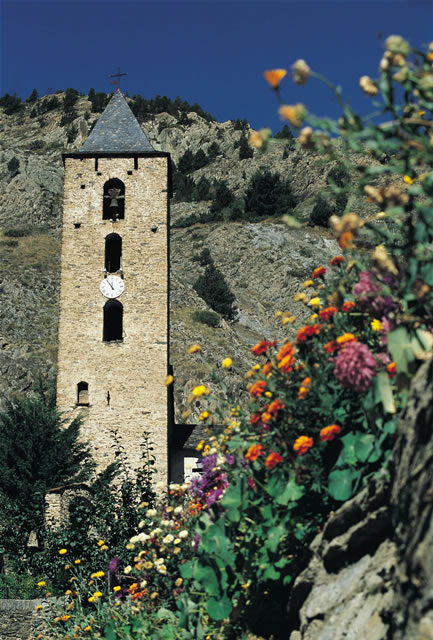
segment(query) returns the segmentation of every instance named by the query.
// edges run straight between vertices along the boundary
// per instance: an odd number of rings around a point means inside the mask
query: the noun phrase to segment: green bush
[[[252,158],[254,154],[254,150],[253,149],[249,144],[246,135],[242,135],[240,139],[239,148],[239,158],[240,160]]]
[[[23,100],[19,97],[15,95],[17,94],[11,95],[7,93],[2,97],[0,99],[0,107],[2,107],[6,115],[11,115],[20,112],[24,107],[22,101]]]
[[[310,221],[312,225],[321,226],[327,228],[328,226],[329,218],[336,213],[336,207],[330,203],[323,195],[319,195],[317,198],[310,217]]]
[[[212,311],[208,311],[195,311],[192,315],[192,319],[196,322],[201,323],[213,328],[217,328],[220,324],[220,316],[216,313]]]
[[[27,226],[23,227],[18,227],[10,228],[6,229],[3,233],[4,236],[11,237],[21,237],[28,236],[33,234],[35,230],[32,226]]]
[[[7,167],[11,174],[15,175],[18,173],[19,167],[20,166],[19,159],[14,156],[9,162],[8,161]]]
[[[43,149],[45,146],[45,142],[42,140],[38,139],[31,141],[28,148],[32,150],[36,150]]]
[[[37,90],[38,89],[34,88],[29,96],[26,100],[26,102],[30,104],[35,102],[39,99],[39,95]]]
[[[6,574],[0,573],[0,599],[15,599],[26,600],[38,598],[40,595],[40,589],[38,589],[35,578],[31,575],[10,573]]]
[[[198,259],[206,266],[204,274],[197,279],[194,285],[194,289],[203,300],[216,312],[220,314],[227,319],[233,319],[235,312],[233,305],[235,297],[231,291],[221,271],[219,271],[215,265],[208,249],[203,249]]]
[[[279,174],[273,174],[267,169],[262,168],[252,176],[247,188],[245,196],[245,217],[249,219],[278,216],[289,213],[296,205],[296,201],[291,189],[290,183],[286,180],[282,180]]]

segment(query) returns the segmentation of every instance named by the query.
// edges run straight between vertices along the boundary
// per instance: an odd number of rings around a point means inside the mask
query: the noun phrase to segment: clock
[[[100,290],[102,294],[106,297],[111,299],[119,297],[123,293],[125,286],[123,279],[118,276],[114,275],[107,275],[102,281],[100,285]]]

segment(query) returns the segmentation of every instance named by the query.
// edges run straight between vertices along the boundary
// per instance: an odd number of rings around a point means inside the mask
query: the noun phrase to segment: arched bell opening
[[[104,306],[103,315],[103,341],[107,342],[123,340],[123,306],[118,300],[108,300]]]
[[[111,233],[105,237],[105,270],[110,273],[118,272],[121,268],[122,246],[122,240],[121,236],[115,233]]]
[[[103,198],[103,220],[115,220],[124,219],[125,197],[125,184],[119,179],[113,178],[104,183]]]

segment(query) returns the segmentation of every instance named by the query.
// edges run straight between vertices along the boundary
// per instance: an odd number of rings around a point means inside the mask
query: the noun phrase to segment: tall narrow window
[[[117,272],[121,267],[122,243],[122,238],[117,234],[113,233],[106,236],[105,241],[105,268],[107,272],[112,273]]]
[[[115,341],[123,339],[123,306],[118,300],[108,300],[104,306],[103,327],[103,341]]]
[[[103,196],[103,220],[113,220],[124,219],[125,197],[125,186],[123,182],[116,178],[108,180],[104,185]]]
[[[82,381],[77,384],[77,405],[81,405],[88,406],[89,402],[88,387],[88,383],[84,381]]]

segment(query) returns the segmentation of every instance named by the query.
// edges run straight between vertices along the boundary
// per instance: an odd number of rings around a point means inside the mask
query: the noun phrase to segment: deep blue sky
[[[366,74],[375,77],[383,48],[380,39],[392,34],[402,35],[420,48],[433,40],[433,0],[92,0],[0,0],[1,44],[0,73],[0,95],[13,92],[25,99],[35,86],[41,95],[53,89],[75,88],[86,93],[92,86],[97,91],[112,91],[109,75],[116,72],[118,66],[129,75],[121,80],[122,91],[149,97],[159,94],[198,103],[221,121],[233,118],[246,118],[256,129],[268,124],[275,132],[282,126],[276,113],[275,97],[263,78],[263,70],[278,67],[288,68],[297,58],[304,58],[314,70],[341,84],[347,99],[362,114],[370,111],[370,100],[364,97],[358,86],[359,76]],[[339,112],[328,90],[314,80],[304,87],[295,86],[289,77],[281,84],[285,103],[304,102],[313,114],[337,116]]]

